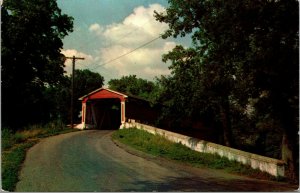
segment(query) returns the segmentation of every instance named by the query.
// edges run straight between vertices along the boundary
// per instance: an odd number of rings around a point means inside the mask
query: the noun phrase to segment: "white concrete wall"
[[[188,147],[193,150],[200,152],[206,153],[217,154],[230,160],[234,160],[238,162],[242,163],[246,165],[250,165],[252,168],[261,170],[270,174],[277,177],[285,175],[284,168],[284,161],[275,159],[250,153],[220,145],[195,138],[168,131],[150,126],[139,123],[137,123],[133,120],[128,120],[130,121],[125,123],[123,128],[131,128],[136,127],[137,129],[141,129],[153,134],[158,134],[173,142],[180,143]]]

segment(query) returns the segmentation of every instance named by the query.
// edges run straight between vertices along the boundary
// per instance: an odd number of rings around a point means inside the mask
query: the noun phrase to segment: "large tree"
[[[163,34],[164,38],[171,36],[184,36],[190,33],[193,40],[193,46],[190,50],[178,47],[165,56],[164,60],[171,60],[173,73],[170,79],[174,82],[175,89],[187,82],[197,88],[196,98],[207,95],[207,101],[202,108],[219,104],[219,108],[214,108],[218,119],[222,122],[225,143],[230,146],[231,109],[236,103],[245,110],[250,100],[255,108],[255,113],[259,119],[257,122],[265,122],[269,120],[275,120],[280,125],[282,136],[282,159],[288,164],[288,173],[294,179],[297,171],[298,149],[298,78],[298,10],[299,2],[295,0],[287,0],[271,1],[267,0],[221,1],[216,0],[208,1],[191,0],[187,2],[178,0],[169,0],[169,6],[165,13],[155,13],[157,20],[169,24],[169,29]],[[195,66],[190,78],[186,77],[185,66],[193,67],[191,65]],[[175,77],[185,77],[185,82]],[[191,111],[196,110],[191,104]]]
[[[64,68],[64,58],[60,51],[63,46],[62,40],[68,33],[72,31],[73,25],[72,18],[62,13],[57,5],[56,0],[22,0],[18,1],[10,0],[4,0],[1,9],[1,17],[2,22],[1,33],[1,52],[2,58],[1,65],[2,87],[2,125],[16,127],[32,122],[36,122],[45,118],[43,107],[44,102],[42,97],[42,93],[46,85],[53,85],[58,83],[63,78]]]

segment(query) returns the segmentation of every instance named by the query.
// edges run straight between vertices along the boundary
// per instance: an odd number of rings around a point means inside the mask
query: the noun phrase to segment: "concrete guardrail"
[[[138,129],[144,130],[148,132],[153,134],[157,134],[164,137],[169,140],[176,143],[180,143],[188,147],[193,150],[200,152],[213,154],[217,154],[221,156],[241,163],[246,165],[250,165],[252,168],[261,170],[270,174],[274,176],[279,177],[279,176],[284,177],[285,175],[284,165],[284,161],[255,154],[243,151],[225,146],[214,143],[209,142],[195,138],[176,133],[157,128],[147,125],[135,122],[134,120],[129,120],[125,123],[123,128],[132,128],[134,127]]]

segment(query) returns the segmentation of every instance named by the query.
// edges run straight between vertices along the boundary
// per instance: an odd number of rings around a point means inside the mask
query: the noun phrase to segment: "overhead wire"
[[[97,64],[89,64],[92,65],[97,65],[96,67],[92,68],[89,67],[85,64],[82,63],[80,64],[84,66],[91,71],[93,71],[98,68],[117,60],[134,52],[140,49],[157,40],[161,38],[161,35],[159,35],[159,36],[139,46],[130,51],[123,54],[117,57],[107,61],[99,65]]]
[[[136,29],[134,29],[130,31],[123,36],[119,38],[114,42],[115,44],[119,42],[121,40],[125,38],[129,35],[136,31]],[[96,37],[87,42],[87,44],[84,44],[77,48],[79,48],[79,49],[84,47],[84,46],[86,47],[88,45],[92,45],[92,43],[97,43],[97,41],[95,41]],[[151,21],[150,19],[149,19],[140,26],[139,25],[139,29],[142,29],[145,25]],[[106,48],[111,46],[114,44],[110,43],[108,44],[103,46],[102,48]]]
[[[94,70],[98,68],[99,67],[103,66],[107,64],[117,60],[123,57],[136,51],[137,50],[142,48],[155,41],[161,37],[162,36],[159,36],[145,43],[130,51],[115,58],[105,62],[99,65],[94,68],[93,68],[89,70]]]
[[[117,57],[107,61],[99,65],[100,64],[89,64],[89,66],[95,65],[97,65],[93,68],[88,67],[86,64],[81,63],[81,65],[92,71],[100,67],[102,67],[107,64],[117,60],[140,49],[155,41],[161,37],[162,36],[159,36],[145,43],[130,51]],[[127,37],[135,31],[137,30],[135,29],[127,33],[123,36],[116,40],[115,44],[119,42],[121,40]],[[83,48],[85,46],[90,45],[97,41],[92,41],[95,39],[91,40],[86,44],[80,46],[79,48]],[[143,29],[142,27],[144,26],[152,20],[149,19],[141,25],[139,29]],[[110,43],[103,47],[103,48],[107,48],[113,45],[114,44]],[[105,69],[104,67],[103,69]]]
[[[130,51],[123,54],[117,57],[107,61],[99,65],[95,63],[93,64],[89,64],[89,66],[83,63],[80,64],[85,67],[87,67],[85,68],[91,71],[93,71],[100,67],[104,67],[104,65],[108,64],[119,59],[132,53],[144,47],[161,38],[161,35],[159,35],[159,36],[135,48]],[[107,75],[105,76],[112,78],[110,73],[106,72],[103,72]],[[89,68],[91,67],[88,67],[92,65],[97,65],[93,68]],[[103,69],[107,71],[107,70],[108,69],[104,68]]]

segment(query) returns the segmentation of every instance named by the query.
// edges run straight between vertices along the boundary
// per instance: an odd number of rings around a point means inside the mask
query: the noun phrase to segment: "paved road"
[[[150,156],[137,156],[129,150],[124,150],[111,141],[111,136],[112,131],[102,131],[90,130],[64,134],[48,138],[43,140],[29,150],[22,170],[19,183],[17,184],[16,191],[67,191],[71,192],[76,191],[175,191],[285,191],[297,188],[289,186],[288,184],[256,180],[235,175],[227,174],[217,170],[203,169],[195,168],[162,159],[155,158]]]

